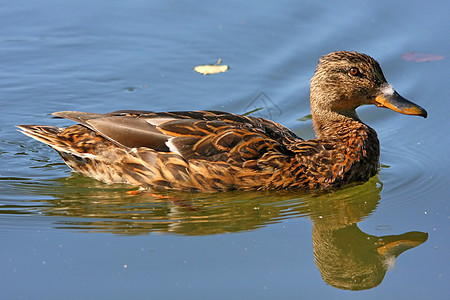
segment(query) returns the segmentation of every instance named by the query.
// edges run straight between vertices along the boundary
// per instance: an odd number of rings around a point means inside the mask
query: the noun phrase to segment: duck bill
[[[375,98],[372,103],[379,107],[384,107],[403,114],[410,115],[414,115],[421,116],[425,118],[427,117],[427,111],[418,105],[406,99],[401,96],[394,90],[389,86],[391,88],[384,91]]]
[[[428,233],[420,232],[409,232],[399,235],[395,235],[385,236],[379,237],[377,242],[377,252],[382,255],[392,255],[396,257],[402,253],[407,250],[415,247],[427,241],[428,237]]]

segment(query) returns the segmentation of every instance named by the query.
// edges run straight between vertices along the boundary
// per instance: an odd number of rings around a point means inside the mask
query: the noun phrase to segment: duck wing
[[[53,115],[75,121],[89,128],[118,146],[129,149],[145,147],[158,152],[173,152],[188,160],[197,159],[226,162],[241,166],[247,161],[251,160],[255,162],[269,152],[290,155],[289,145],[302,140],[291,131],[280,124],[264,119],[216,111],[162,112],[158,113],[147,111],[136,111],[131,110],[100,114],[70,111],[55,112]]]

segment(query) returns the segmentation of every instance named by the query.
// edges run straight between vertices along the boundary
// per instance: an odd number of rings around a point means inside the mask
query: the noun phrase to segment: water
[[[338,6],[332,2],[300,1],[233,1],[214,3],[208,1],[182,2],[156,1],[46,1],[1,3],[0,86],[2,113],[0,136],[0,225],[2,250],[0,254],[1,293],[6,299],[115,298],[295,298],[376,299],[380,298],[443,299],[449,296],[448,230],[449,208],[448,103],[449,35],[447,2],[341,1]],[[360,117],[379,132],[382,170],[367,183],[326,194],[277,192],[200,194],[127,195],[128,186],[106,185],[71,173],[53,150],[16,132],[16,124],[70,125],[70,121],[50,119],[49,113],[60,110],[106,112],[120,109],[173,110],[210,109],[242,113],[260,107],[265,108],[255,113],[286,125],[306,139],[314,136],[309,119],[308,84],[320,55],[343,49],[369,53],[380,62],[387,78],[402,95],[426,108],[430,116],[426,119],[406,116],[384,109],[365,107],[358,109]],[[227,73],[203,76],[192,71],[195,65],[214,63],[220,58],[232,68]],[[445,56],[442,60],[421,63],[403,60],[402,54],[420,52]],[[335,271],[332,267],[334,262],[346,262]],[[394,260],[394,256],[414,246]],[[349,289],[364,288],[360,293]]]

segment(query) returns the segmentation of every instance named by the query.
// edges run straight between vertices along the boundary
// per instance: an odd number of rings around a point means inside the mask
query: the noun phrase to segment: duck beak
[[[391,85],[387,84],[380,90],[381,92],[373,101],[372,99],[372,103],[379,107],[385,107],[400,113],[408,115],[414,115],[421,116],[425,118],[427,117],[427,111],[418,105],[404,98],[400,95],[393,89]]]
[[[402,253],[407,250],[415,247],[427,241],[428,237],[428,233],[420,232],[409,232],[399,235],[395,235],[385,236],[379,237],[377,243],[377,252],[382,255],[392,255],[396,257]]]

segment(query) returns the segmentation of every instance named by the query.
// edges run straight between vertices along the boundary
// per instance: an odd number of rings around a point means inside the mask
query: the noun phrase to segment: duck
[[[427,117],[427,110],[399,95],[387,81],[378,62],[367,54],[350,51],[336,51],[321,57],[310,82],[310,103],[312,122],[316,138],[304,140],[282,125],[267,119],[218,111],[184,111],[160,112],[133,110],[124,110],[101,114],[73,111],[53,112],[54,117],[68,119],[78,123],[66,128],[41,125],[17,125],[22,133],[48,145],[58,152],[64,161],[73,171],[106,183],[123,183],[155,190],[176,190],[196,192],[297,189],[306,191],[339,188],[352,183],[363,183],[376,174],[379,168],[380,146],[376,131],[361,121],[356,112],[356,107],[369,104],[390,109],[403,114]]]

